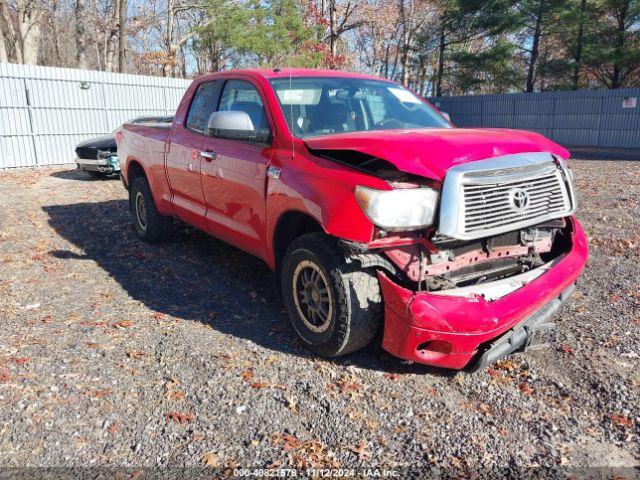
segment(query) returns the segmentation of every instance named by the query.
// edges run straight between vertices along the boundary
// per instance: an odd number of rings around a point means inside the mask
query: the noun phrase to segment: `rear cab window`
[[[199,133],[204,133],[212,108],[212,106],[216,90],[216,81],[209,81],[198,86],[191,103],[186,123],[186,127],[189,129]]]

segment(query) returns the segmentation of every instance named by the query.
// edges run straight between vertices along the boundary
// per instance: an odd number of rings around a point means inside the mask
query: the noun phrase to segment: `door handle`
[[[212,151],[201,151],[199,155],[207,161],[210,161],[215,160],[217,156],[216,152]]]

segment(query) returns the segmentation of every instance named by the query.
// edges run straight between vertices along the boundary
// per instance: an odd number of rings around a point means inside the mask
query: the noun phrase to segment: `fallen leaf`
[[[622,427],[629,428],[633,426],[634,424],[633,420],[621,414],[611,414],[610,417],[611,421],[615,424]]]
[[[359,456],[357,457],[361,460],[366,460],[370,458],[371,454],[368,450],[364,441],[361,441],[358,446],[354,447],[352,446],[348,448],[348,449]]]
[[[4,368],[1,368],[0,371],[0,383],[5,383],[7,382],[12,378],[10,377],[8,369]]]
[[[101,390],[92,390],[86,391],[86,395],[96,398],[102,398],[112,393],[113,389],[109,387]]]
[[[166,421],[172,421],[181,424],[189,422],[193,420],[193,416],[188,414],[185,414],[177,412],[172,412],[165,414]]]
[[[297,412],[297,402],[294,396],[290,395],[286,397],[287,405],[287,406],[292,413],[296,414]]]
[[[531,395],[534,391],[533,387],[530,384],[526,383],[520,383],[519,386],[520,391],[524,394],[527,395]]]
[[[129,358],[138,359],[140,359],[144,357],[146,355],[142,352],[138,351],[127,351],[126,354]]]
[[[250,380],[254,375],[253,371],[250,369],[246,369],[248,370],[244,370],[241,374],[241,377],[246,381]]]
[[[392,373],[384,373],[383,376],[388,379],[394,381],[398,380],[400,377],[400,375]]]
[[[571,347],[565,344],[560,344],[558,348],[563,352],[567,354],[573,354],[573,351]]]
[[[118,421],[116,421],[107,428],[107,431],[111,434],[116,434],[119,430],[120,426],[120,422]]]
[[[219,466],[219,459],[217,454],[211,451],[205,453],[201,456],[201,460],[204,465],[215,468]]]
[[[500,362],[495,364],[494,369],[498,370],[502,370],[510,372],[516,369],[516,365],[514,361],[510,360],[504,360]]]
[[[178,401],[183,400],[185,395],[183,391],[179,390],[175,391],[173,390],[169,390],[166,395],[167,398],[171,400],[176,400]]]
[[[106,326],[107,324],[107,322],[103,321],[99,321],[91,322],[87,321],[83,321],[79,324],[83,326],[93,327],[97,327]]]
[[[133,322],[129,321],[120,321],[113,324],[113,327],[119,329],[132,327],[134,324]]]

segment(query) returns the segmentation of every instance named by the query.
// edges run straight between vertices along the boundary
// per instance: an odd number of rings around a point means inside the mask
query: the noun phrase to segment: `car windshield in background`
[[[395,129],[446,128],[451,127],[442,117],[422,100],[410,91],[397,84],[381,81],[352,78],[320,77],[296,77],[271,80],[290,129],[298,137],[309,137],[348,132]]]

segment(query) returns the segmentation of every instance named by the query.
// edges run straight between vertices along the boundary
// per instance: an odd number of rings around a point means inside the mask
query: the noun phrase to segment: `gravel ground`
[[[640,177],[640,162],[575,161],[573,165],[580,197],[580,216],[590,238],[591,256],[581,286],[559,318],[559,343],[555,348],[514,356],[478,374],[457,374],[404,363],[373,345],[355,355],[329,362],[315,358],[300,346],[288,325],[268,267],[256,259],[206,235],[184,228],[168,243],[151,247],[134,238],[122,184],[114,180],[94,180],[84,173],[59,169],[0,171],[0,467],[218,467],[350,467],[437,468],[444,472],[516,474],[529,467],[630,467],[624,477],[638,477],[640,461]]]

